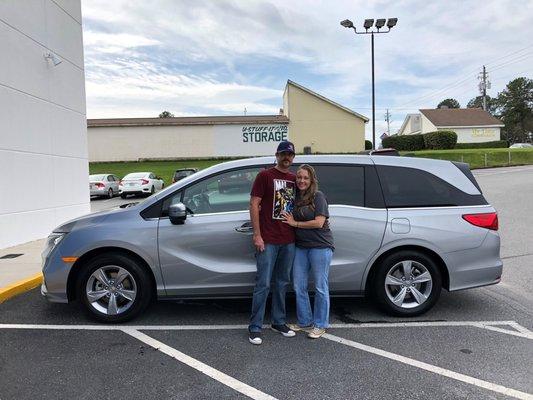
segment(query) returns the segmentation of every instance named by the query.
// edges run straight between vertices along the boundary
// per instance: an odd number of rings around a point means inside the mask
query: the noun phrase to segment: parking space
[[[16,329],[0,324],[0,337],[7,351],[3,353],[1,378],[4,397],[31,398],[37,385],[44,398],[56,398],[58,392],[66,397],[91,398],[98,394],[105,398],[121,397],[138,398],[216,398],[293,399],[305,397],[322,398],[393,398],[399,395],[417,399],[428,398],[452,399],[463,398],[501,399],[506,398],[533,399],[530,371],[525,367],[531,359],[531,332],[527,337],[518,337],[470,326],[369,326],[333,328],[325,338],[313,341],[301,334],[293,338],[284,338],[272,332],[266,332],[264,346],[248,346],[243,326],[137,326],[121,327],[86,325],[20,325]],[[488,339],[492,345],[489,349],[479,345],[481,339]]]
[[[97,324],[86,318],[78,305],[49,304],[34,290],[3,303],[0,315],[0,341],[2,348],[0,376],[3,398],[31,398],[37,386],[45,398],[69,397],[88,398],[100,393],[106,398],[125,396],[132,398],[225,398],[286,399],[307,397],[320,398],[352,398],[359,399],[405,397],[413,398],[476,399],[533,398],[533,382],[529,366],[533,357],[533,334],[530,330],[531,315],[521,309],[515,310],[493,298],[490,287],[443,295],[437,307],[424,316],[408,320],[386,317],[365,300],[349,298],[332,300],[332,327],[324,338],[313,341],[300,334],[293,338],[285,338],[267,329],[262,347],[248,344],[246,332],[250,300],[220,300],[161,302],[154,304],[145,315],[129,323],[117,326]],[[288,299],[288,309],[294,310],[294,299]],[[292,310],[288,317],[294,321]]]

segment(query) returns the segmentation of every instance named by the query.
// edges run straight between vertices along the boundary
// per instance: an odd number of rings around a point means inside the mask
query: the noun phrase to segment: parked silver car
[[[106,197],[111,198],[119,194],[119,180],[117,176],[112,174],[95,174],[93,175],[89,175],[89,182],[90,196],[95,196]]]
[[[502,262],[499,256],[500,244],[496,211],[485,199],[467,164],[438,160],[399,157],[322,155],[296,157],[294,167],[306,162],[316,168],[321,188],[330,203],[330,221],[336,244],[329,280],[332,295],[349,296],[371,295],[386,312],[401,316],[419,315],[432,307],[438,299],[442,287],[451,291],[499,283],[502,272]],[[43,256],[44,281],[41,293],[52,302],[68,302],[78,298],[91,315],[100,321],[116,322],[128,320],[142,312],[152,299],[247,297],[253,292],[256,268],[249,216],[249,190],[257,173],[275,162],[273,156],[222,163],[201,171],[180,181],[140,203],[128,207],[81,217],[59,227],[50,235]]]

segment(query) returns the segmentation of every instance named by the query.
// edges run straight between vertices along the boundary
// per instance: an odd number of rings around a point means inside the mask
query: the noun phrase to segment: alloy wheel
[[[422,263],[412,260],[403,260],[392,266],[387,273],[384,283],[386,295],[393,304],[400,308],[409,309],[417,307],[425,303],[430,296],[433,285],[433,280],[431,275],[427,268]]]
[[[133,276],[124,268],[113,265],[107,265],[97,269],[90,275],[86,285],[86,297],[90,306],[100,313],[107,315],[118,315],[123,313],[129,309],[134,303],[137,296],[137,285]]]

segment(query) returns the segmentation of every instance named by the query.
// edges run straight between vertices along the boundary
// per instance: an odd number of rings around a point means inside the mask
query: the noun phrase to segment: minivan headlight
[[[45,248],[42,254],[42,260],[46,259],[48,256],[64,237],[67,233],[53,233],[48,236],[46,243]]]

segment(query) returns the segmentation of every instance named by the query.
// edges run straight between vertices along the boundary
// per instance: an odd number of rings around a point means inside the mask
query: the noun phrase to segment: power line
[[[473,77],[467,77],[450,83],[441,88],[436,91],[430,92],[426,94],[404,104],[407,105],[422,101],[423,100],[425,101],[437,96],[439,96],[451,89],[460,86],[470,80]],[[489,62],[484,64],[487,65],[516,54],[533,47],[533,45],[529,45],[521,49],[508,53]],[[516,59],[507,60],[502,63],[496,64],[496,67],[503,67],[503,64],[509,64],[518,61],[522,61],[521,57],[528,58],[530,55],[530,53],[527,53],[516,56]],[[477,71],[477,67],[473,72]],[[469,74],[472,72],[467,72]]]

